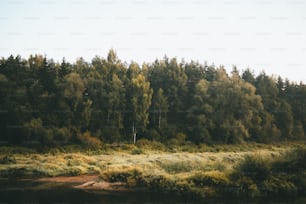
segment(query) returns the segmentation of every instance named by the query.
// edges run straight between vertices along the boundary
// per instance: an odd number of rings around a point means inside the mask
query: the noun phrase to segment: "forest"
[[[144,139],[161,143],[179,145],[184,143],[201,144],[238,144],[248,142],[270,143],[281,141],[305,140],[306,120],[305,106],[306,102],[306,85],[301,82],[297,83],[278,76],[269,76],[263,71],[256,76],[250,68],[240,71],[234,66],[229,74],[222,65],[218,67],[195,61],[186,62],[178,59],[165,57],[151,62],[140,65],[133,61],[129,63],[123,62],[118,58],[115,50],[110,49],[106,58],[96,56],[88,63],[82,58],[78,58],[75,63],[70,63],[63,59],[60,63],[41,55],[30,55],[27,60],[17,56],[1,57],[0,65],[0,145],[5,146],[14,145],[31,147],[42,146],[54,147],[75,144],[84,145],[90,147],[97,147],[105,143],[132,143]]]

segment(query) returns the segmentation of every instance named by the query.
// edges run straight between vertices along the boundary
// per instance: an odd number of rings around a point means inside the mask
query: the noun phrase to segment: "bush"
[[[180,151],[193,153],[194,152],[199,152],[199,146],[196,145],[188,141],[186,142],[181,146]]]
[[[264,181],[261,187],[263,194],[263,195],[270,196],[274,196],[278,195],[285,196],[292,196],[297,195],[297,187],[291,182],[283,178],[281,179],[274,177],[272,177]]]
[[[63,145],[67,144],[70,140],[72,136],[71,133],[68,128],[65,127],[59,128],[54,127],[52,130],[53,130],[54,140],[55,144],[59,145]]]
[[[122,150],[131,150],[131,151],[135,149],[135,145],[131,144],[122,144],[124,145],[119,145]]]
[[[161,191],[169,191],[175,189],[176,184],[175,183],[174,181],[167,177],[163,175],[152,175],[144,177],[144,185],[150,189],[152,190]]]
[[[104,180],[111,182],[122,182],[131,184],[133,180],[138,184],[138,183],[141,179],[142,173],[139,169],[135,168],[126,168],[128,169],[111,170],[103,171],[100,177]]]
[[[165,150],[165,146],[162,143],[154,141],[151,141],[147,139],[141,139],[137,141],[136,144],[137,147],[142,148],[154,150],[158,150],[163,151]]]
[[[203,187],[204,186],[217,186],[221,187],[226,186],[229,184],[229,180],[225,174],[221,172],[217,171],[210,171],[212,172],[198,173],[197,173],[192,176],[188,178],[188,182],[189,181],[193,183],[197,186]]]
[[[257,197],[261,195],[260,191],[257,184],[251,179],[247,177],[243,177],[232,181],[227,187],[222,189],[224,195],[236,196],[239,197],[243,196],[252,197]]]
[[[259,156],[250,156],[248,155],[239,163],[235,166],[232,175],[231,175],[233,179],[237,179],[245,177],[249,178],[258,183],[266,179],[271,175],[270,164],[269,162],[264,160]]]
[[[108,142],[109,143],[119,142],[121,137],[120,130],[117,128],[106,128],[101,131],[99,131],[95,134],[99,135],[99,138],[104,140]]]
[[[177,146],[179,146],[185,143],[186,137],[187,136],[183,133],[180,132],[176,134],[174,138],[172,138],[167,141],[168,145]]]
[[[290,152],[282,158],[281,158],[273,163],[272,168],[273,172],[278,173],[292,174],[295,173],[302,172],[306,170],[306,148],[297,148]]]
[[[82,144],[91,149],[97,149],[101,147],[102,146],[102,142],[97,138],[92,136],[91,135],[89,131],[87,131],[83,133],[78,135],[78,139],[80,140]]]
[[[150,129],[147,133],[148,137],[152,139],[154,141],[160,141],[161,137],[161,136],[157,130],[155,129]]]
[[[305,172],[298,174],[294,174],[294,176],[291,180],[295,185],[298,189],[300,195],[306,195],[306,172]]]
[[[28,122],[24,124],[24,133],[26,137],[28,140],[24,141],[26,142],[26,144],[34,145],[34,146],[38,144],[36,143],[39,143],[43,145],[48,146],[54,142],[53,139],[53,133],[51,129],[47,129],[43,124],[42,120],[39,118],[33,118]]]
[[[131,151],[131,153],[132,155],[143,154],[144,152],[142,149],[138,148]]]
[[[12,155],[7,155],[0,157],[0,164],[16,164],[16,158]]]
[[[37,151],[35,151],[35,149],[24,147],[11,147],[4,146],[0,147],[0,154],[28,154],[37,153]]]

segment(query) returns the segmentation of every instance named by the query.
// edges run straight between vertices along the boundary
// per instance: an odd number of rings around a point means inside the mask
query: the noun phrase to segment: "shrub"
[[[124,145],[120,145],[120,148],[123,150],[134,150],[135,149],[135,145],[131,144],[122,144]]]
[[[80,140],[82,144],[91,149],[97,149],[101,147],[102,146],[102,142],[97,138],[92,136],[91,135],[89,131],[87,131],[83,133],[78,135],[78,139]]]
[[[0,157],[0,164],[16,164],[16,158],[12,155],[7,155]]]
[[[60,128],[55,128],[55,127],[51,130],[53,130],[54,140],[57,145],[63,145],[67,144],[69,140],[70,140],[72,136],[71,133],[68,128],[64,127]]]
[[[198,173],[197,173],[188,178],[188,181],[190,181],[196,185],[197,186],[203,187],[204,186],[225,186],[229,184],[229,180],[226,175],[222,172],[216,171],[210,171],[212,172]]]
[[[169,139],[167,143],[169,144],[167,145],[178,146],[184,144],[186,139],[186,135],[183,133],[180,132],[176,134],[174,138]]]
[[[252,197],[257,197],[261,195],[260,191],[257,184],[251,179],[247,177],[241,177],[236,180],[232,181],[227,187],[228,188],[223,188],[222,191],[225,195],[235,196],[239,197],[243,196]]]
[[[24,133],[27,139],[29,140],[25,141],[25,143],[33,145],[33,144],[37,145],[36,141],[37,142],[43,145],[47,146],[53,143],[53,133],[51,129],[47,129],[43,124],[42,120],[39,118],[34,118],[24,124]]]
[[[45,168],[40,168],[27,166],[15,165],[17,166],[9,167],[5,169],[1,169],[0,172],[0,177],[11,178],[24,178],[42,176],[55,176],[55,169]]]
[[[134,180],[137,184],[141,179],[142,173],[139,169],[135,168],[127,168],[127,169],[109,170],[102,172],[101,176],[100,177],[104,180],[111,182],[123,182],[131,184],[133,183],[132,180]]]
[[[155,129],[150,129],[147,133],[147,134],[150,139],[151,137],[153,141],[160,141],[161,137],[161,136],[157,130]]]
[[[306,170],[306,148],[298,148],[293,150],[283,157],[274,162],[272,166],[272,170],[277,173],[283,173],[290,174],[295,173],[302,172]]]
[[[294,177],[291,180],[295,185],[298,189],[300,195],[306,195],[306,172],[301,172],[303,173],[295,174],[294,173]]]
[[[111,127],[113,128],[106,128],[101,131],[99,131],[95,134],[100,136],[99,137],[99,138],[105,140],[110,143],[119,142],[121,137],[120,130],[117,128]]]
[[[36,153],[35,149],[31,148],[23,147],[15,147],[1,146],[0,149],[0,154],[29,154]]]
[[[141,154],[145,153],[144,152],[142,149],[138,148],[137,149],[133,149],[131,152],[132,155]]]
[[[189,145],[187,141],[182,147],[181,145],[181,151],[186,152],[195,152],[199,151],[198,145],[197,147],[195,144],[189,143]]]
[[[249,178],[256,182],[260,182],[266,179],[270,176],[271,172],[270,170],[270,166],[269,162],[264,160],[259,156],[250,156],[248,155],[240,162],[235,166],[232,175],[231,175],[233,179],[237,179],[245,177]]]
[[[83,169],[77,166],[71,166],[73,167],[69,167],[65,174],[65,175],[72,176],[76,176],[80,175],[84,173]]]
[[[162,143],[154,141],[151,141],[147,139],[141,139],[137,141],[136,144],[137,147],[142,148],[156,150],[164,151],[165,150],[165,146]]]
[[[64,153],[68,153],[79,152],[83,151],[83,148],[79,145],[67,145],[65,146],[60,150]]]
[[[264,195],[273,196],[277,195],[288,196],[293,196],[297,194],[297,187],[291,182],[283,178],[281,179],[275,177],[271,177],[263,182],[261,188]]]
[[[144,177],[144,185],[150,189],[153,190],[161,191],[159,190],[168,191],[173,190],[175,187],[176,186],[175,181],[163,175],[151,175]]]

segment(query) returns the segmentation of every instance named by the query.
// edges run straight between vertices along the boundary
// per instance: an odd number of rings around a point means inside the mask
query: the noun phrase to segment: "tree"
[[[83,97],[84,85],[84,84],[79,74],[73,73],[71,73],[65,77],[64,92],[64,97],[74,103],[73,108],[74,111],[76,108],[77,102]]]
[[[158,92],[159,88],[163,89],[164,93],[168,100],[168,107],[167,121],[168,127],[162,130],[162,135],[169,137],[175,137],[176,132],[184,132],[185,128],[184,124],[186,120],[186,109],[187,97],[186,97],[188,89],[187,84],[187,76],[183,67],[183,63],[178,63],[176,57],[170,60],[165,56],[164,60],[156,61],[153,65],[148,68],[148,80],[151,82],[154,92]]]
[[[40,82],[42,85],[45,91],[49,93],[47,94],[54,92],[55,86],[54,80],[56,75],[54,67],[50,64],[45,56],[43,59],[42,64],[39,65],[39,71],[38,71]],[[40,57],[37,59],[40,60]]]
[[[280,140],[288,140],[305,139],[306,117],[306,84],[293,82],[285,78],[268,76],[264,71],[257,76],[247,68],[241,75],[235,66],[229,75],[222,65],[217,68],[213,65],[202,64],[192,61],[188,63],[184,61],[178,62],[176,58],[165,57],[152,63],[143,63],[142,68],[135,62],[127,63],[122,63],[114,50],[110,50],[105,58],[95,56],[90,63],[81,58],[71,64],[64,59],[57,63],[43,55],[32,55],[27,59],[12,55],[7,58],[0,58],[0,140],[5,143],[15,145],[26,145],[34,143],[45,145],[57,145],[66,144],[70,142],[80,144],[99,147],[102,141],[107,142],[125,142],[131,139],[130,134],[132,129],[134,144],[137,139],[146,137],[156,139],[166,143],[181,144],[187,140],[196,144],[207,143],[240,143],[249,141],[266,142],[272,142]]]
[[[25,130],[25,134],[27,138],[26,144],[27,143],[30,145],[37,145],[41,144],[47,146],[51,146],[49,145],[53,143],[53,138],[50,130],[44,127],[43,124],[42,120],[40,118],[34,119],[24,124]]]
[[[256,119],[260,114],[263,109],[262,101],[260,96],[256,95],[256,90],[254,86],[241,79],[237,74],[233,74],[230,79],[226,72],[222,67],[216,70],[215,80],[209,84],[207,91],[206,103],[211,104],[214,113],[210,117],[216,126],[211,132],[211,135],[214,135],[213,140],[224,143],[238,143],[250,139],[252,136],[251,131],[254,127]]]
[[[69,73],[71,68],[70,69],[70,64],[66,62],[65,58],[63,58],[58,71],[59,78],[62,79]]]
[[[75,73],[71,73],[67,75],[66,75],[64,80],[63,89],[63,96],[65,100],[68,105],[69,109],[67,110],[69,114],[69,116],[67,119],[68,125],[69,127],[74,126],[78,129],[80,128],[80,124],[81,120],[80,121],[81,115],[81,111],[79,110],[81,102],[83,97],[84,88],[84,83],[79,74]]]
[[[162,124],[166,125],[167,121],[167,117],[168,105],[168,101],[166,96],[164,96],[164,92],[162,88],[159,88],[157,92],[153,95],[153,102],[152,107],[153,105],[153,109],[154,119],[156,114],[157,116],[157,123],[158,129],[160,129],[162,128]],[[154,121],[156,124],[155,120]]]
[[[242,79],[249,83],[253,85],[255,85],[255,80],[256,82],[255,76],[253,70],[252,72],[249,68],[245,70],[242,74]]]
[[[207,102],[209,102],[208,95],[207,90],[208,92],[209,83],[205,79],[201,79],[197,84],[195,88],[195,93],[193,97],[192,104],[188,112],[188,118],[189,124],[188,122],[189,130],[189,140],[198,144],[203,142],[210,143],[211,141],[211,136],[210,132],[214,128],[214,124],[211,117],[213,113],[213,107]]]
[[[150,88],[150,82],[148,82],[143,74],[139,74],[130,80],[130,100],[132,112],[132,123],[133,141],[134,145],[136,141],[137,133],[138,129],[144,131],[149,122],[149,108],[150,108],[153,91],[154,90]]]
[[[275,114],[276,119],[276,123],[277,127],[281,130],[282,134],[282,139],[286,139],[285,140],[293,137],[294,120],[290,105],[286,102],[285,101],[281,101],[277,112]]]

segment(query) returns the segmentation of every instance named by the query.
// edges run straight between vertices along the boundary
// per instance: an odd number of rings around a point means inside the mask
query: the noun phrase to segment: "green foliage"
[[[106,58],[94,57],[91,62],[87,62],[82,58],[71,64],[63,59],[59,64],[41,55],[32,55],[27,59],[23,59],[19,56],[10,56],[0,60],[0,140],[2,145],[18,145],[41,149],[48,147],[63,146],[80,142],[85,146],[92,148],[100,146],[98,139],[106,143],[133,143],[134,139],[144,138],[170,145],[173,150],[178,149],[173,146],[184,146],[189,142],[199,145],[204,143],[209,144],[240,144],[251,141],[268,143],[278,141],[305,140],[306,114],[303,108],[306,103],[306,86],[302,83],[298,84],[285,79],[268,76],[263,72],[256,77],[250,69],[243,72],[241,77],[236,67],[229,75],[223,66],[217,67],[192,61],[190,62],[179,61],[175,58],[170,59],[165,57],[152,63],[144,63],[142,68],[135,62],[128,64],[121,62],[115,50],[110,50]]]
[[[78,138],[80,140],[82,144],[91,149],[96,149],[101,148],[102,143],[98,138],[91,136],[89,131],[88,131],[84,132],[85,133],[79,135]]]
[[[272,167],[272,171],[278,173],[292,174],[293,173],[297,174],[305,171],[306,169],[306,148],[296,148],[285,155],[284,157],[280,158],[274,162]]]
[[[0,149],[0,153],[3,154],[9,154],[7,155],[14,154],[24,154],[24,155],[36,153],[36,151],[35,150],[31,148],[23,147],[17,146],[19,147],[7,146],[1,146]]]
[[[35,145],[42,144],[52,144],[53,142],[53,135],[50,129],[48,129],[44,127],[41,119],[39,118],[37,119],[33,119],[29,122],[24,124],[24,126],[25,136],[30,139],[32,139],[32,141],[29,141],[30,143],[31,144],[35,146]]]
[[[153,190],[158,190],[163,189],[165,191],[169,191],[175,188],[175,181],[170,178],[165,177],[167,176],[159,175],[151,175],[146,177],[145,178],[145,185],[149,188]]]
[[[111,182],[123,182],[127,183],[129,181],[131,185],[134,181],[132,181],[132,179],[136,180],[136,182],[140,181],[142,175],[142,171],[136,168],[127,168],[123,170],[122,169],[116,170],[108,170],[103,172],[100,176],[101,179]]]
[[[65,175],[72,176],[77,176],[83,174],[84,174],[84,173],[81,168],[73,166],[74,167],[69,168],[69,169],[65,174]]]
[[[201,187],[208,186],[212,186],[217,187],[224,188],[229,184],[229,180],[227,176],[222,172],[216,171],[211,171],[209,172],[202,173],[197,173],[188,178],[188,180],[192,182],[197,186]]]
[[[256,197],[261,196],[261,194],[260,189],[259,189],[257,184],[251,179],[247,177],[243,177],[238,179],[233,180],[231,184],[225,189],[224,193],[229,195],[237,197],[239,196]]]
[[[248,156],[236,166],[230,176],[232,183],[228,193],[235,195],[243,194],[249,196],[295,196],[299,194],[303,194],[306,184],[304,172],[306,168],[305,163],[305,148],[298,148],[287,153],[287,154],[275,159],[271,161],[265,160],[261,157],[257,156]]]
[[[297,195],[298,191],[297,193],[298,190],[294,183],[291,182],[286,180],[287,179],[281,178],[272,177],[264,181],[261,187],[262,191],[262,194],[268,196],[275,196],[279,195],[286,196],[293,196]]]
[[[154,150],[165,151],[166,148],[165,145],[159,142],[153,141],[151,141],[147,139],[141,139],[137,141],[136,146],[140,148],[140,149],[149,150]]]
[[[246,156],[243,161],[242,161],[236,166],[235,167],[234,171],[232,174],[233,179],[239,179],[248,178],[255,182],[259,182],[263,181],[268,178],[271,174],[271,169],[269,161],[264,160],[262,157],[258,156]]]
[[[67,175],[65,176],[74,176],[86,174],[99,173],[102,180],[109,182],[119,182],[131,190],[138,189],[148,190],[166,193],[173,193],[186,196],[212,197],[216,196],[255,197],[296,196],[305,195],[306,183],[305,164],[306,152],[301,143],[289,144],[282,144],[290,147],[285,148],[281,145],[276,146],[259,144],[245,144],[241,146],[227,145],[201,146],[211,152],[199,153],[190,153],[182,152],[173,154],[165,152],[142,155],[129,155],[128,152],[148,149],[151,145],[150,140],[138,140],[140,147],[129,144],[113,144],[109,150],[108,155],[95,155],[102,154],[100,150],[87,151],[83,146],[70,146],[70,151],[80,151],[84,153],[68,153],[65,148],[54,148],[43,154],[31,153],[5,153],[17,151],[11,147],[0,148],[0,178],[26,178]],[[290,150],[293,146],[297,149]],[[216,152],[217,147],[221,152]],[[256,152],[260,151],[260,156]]]

